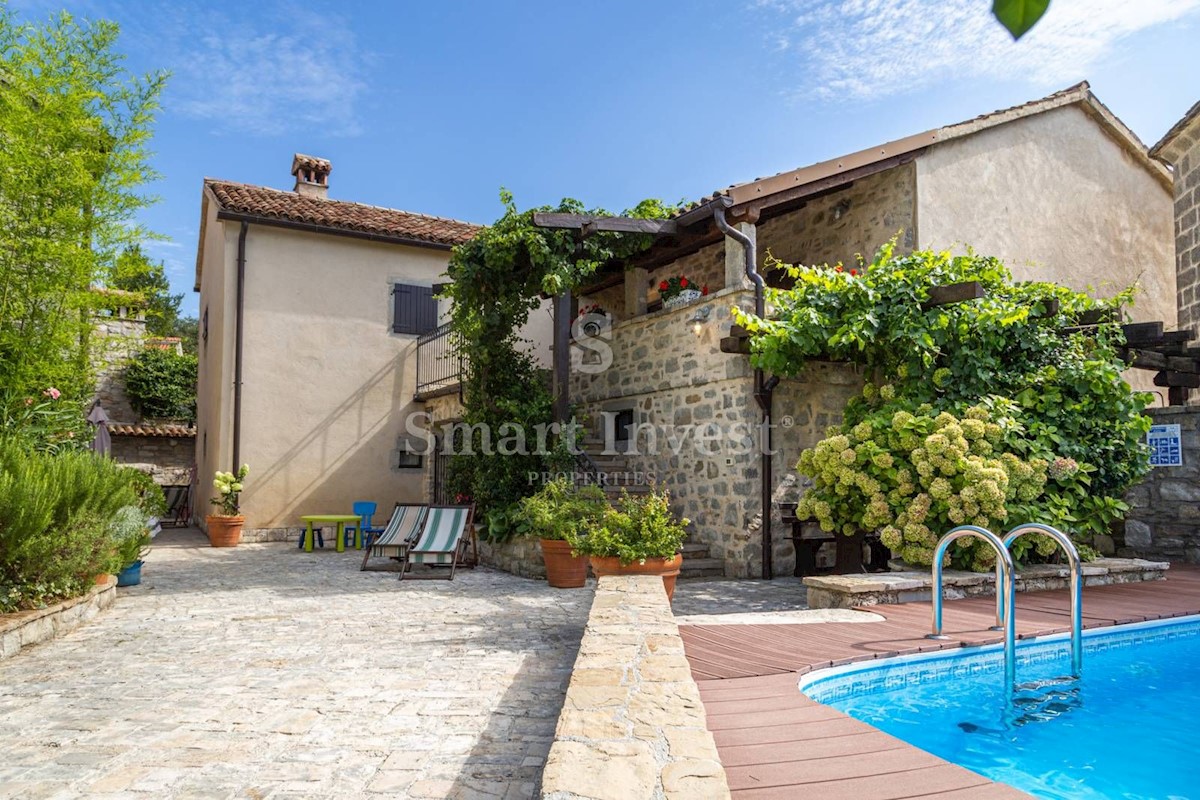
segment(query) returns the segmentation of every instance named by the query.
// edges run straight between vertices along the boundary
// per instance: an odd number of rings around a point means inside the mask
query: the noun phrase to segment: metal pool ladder
[[[1080,556],[1070,537],[1052,526],[1039,523],[1027,523],[1018,526],[1009,531],[1002,540],[1006,550],[1010,548],[1015,540],[1026,533],[1038,533],[1048,536],[1056,541],[1066,554],[1070,571],[1071,621],[1071,658],[1072,678],[1081,678],[1082,666],[1082,569]],[[997,629],[1004,625],[1006,610],[1009,614],[1016,605],[1012,602],[1006,602],[1002,595],[1000,562],[997,561]],[[1009,591],[1015,582],[1006,582],[1004,591]]]
[[[966,537],[978,537],[988,542],[996,552],[998,621],[1002,625],[1004,633],[1004,670],[1006,689],[1010,693],[1015,685],[1015,578],[1013,561],[1006,542],[987,529],[972,525],[964,525],[955,528],[943,536],[938,543],[933,556],[933,609],[932,632],[925,637],[930,639],[945,640],[951,638],[942,633],[943,621],[943,562],[949,546],[958,539]]]

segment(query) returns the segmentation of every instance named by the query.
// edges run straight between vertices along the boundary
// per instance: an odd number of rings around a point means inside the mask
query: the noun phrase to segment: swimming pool
[[[1009,709],[1004,702],[1002,652],[997,646],[862,663],[806,675],[799,686],[806,695],[956,764],[1041,797],[1068,800],[1130,798],[1164,800],[1200,800],[1200,616],[1092,631],[1084,633],[1083,679],[1079,681],[1060,678],[1069,672],[1069,642],[1061,635],[1018,644],[1017,682],[1024,687]]]

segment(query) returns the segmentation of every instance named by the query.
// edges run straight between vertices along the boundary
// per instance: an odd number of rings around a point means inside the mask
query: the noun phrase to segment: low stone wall
[[[521,537],[500,543],[494,543],[481,540],[477,542],[480,563],[523,577],[545,579],[546,571],[538,539]]]
[[[42,609],[14,613],[0,616],[0,659],[12,657],[25,647],[58,637],[91,619],[114,602],[116,595],[116,579],[110,576],[105,584],[96,586],[86,594]]]
[[[1180,424],[1182,467],[1153,467],[1142,483],[1128,490],[1126,499],[1130,506],[1121,536],[1116,537],[1117,555],[1193,563],[1200,563],[1200,406],[1174,406],[1147,410],[1155,424]]]
[[[660,578],[655,576],[607,576],[600,579],[543,776],[542,800],[596,800],[729,798],[729,790],[711,733],[707,729],[704,709]]]
[[[804,577],[809,608],[841,608],[914,602],[929,602],[932,598],[932,578],[929,571],[897,571],[877,574],[816,576]],[[1100,586],[1163,579],[1170,564],[1136,559],[1104,558],[1085,563],[1082,570],[1085,586]],[[947,570],[943,575],[943,598],[950,600],[995,595],[995,574]],[[1058,590],[1069,587],[1069,569],[1058,565],[1033,565],[1018,571],[1015,583],[1017,592]]]

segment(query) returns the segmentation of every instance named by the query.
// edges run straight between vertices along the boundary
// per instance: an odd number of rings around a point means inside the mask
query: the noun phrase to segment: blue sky
[[[160,200],[142,219],[171,240],[150,245],[194,314],[197,296],[191,291],[202,177],[211,176],[289,189],[291,155],[298,151],[332,159],[331,197],[487,223],[499,214],[498,188],[510,188],[523,208],[574,196],[591,205],[620,210],[647,196],[692,200],[728,184],[793,168],[1047,94],[1086,78],[1100,98],[1150,145],[1200,97],[1200,62],[1189,57],[1200,28],[1200,0],[1055,0],[1037,30],[1015,45],[991,18],[989,0],[733,0],[565,2],[342,2],[85,0],[64,6],[78,16],[116,20],[131,70],[171,70],[153,144]],[[9,0],[26,18],[41,18],[63,7],[61,0]]]

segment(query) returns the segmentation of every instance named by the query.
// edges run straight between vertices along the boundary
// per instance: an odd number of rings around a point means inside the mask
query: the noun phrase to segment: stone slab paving
[[[121,590],[116,604],[89,625],[0,662],[0,798],[329,798],[380,797],[522,798],[535,796],[590,605],[593,590],[552,590],[546,584],[483,568],[459,572],[454,581],[398,582],[394,573],[359,573],[360,555],[327,550],[306,554],[282,542],[213,550],[196,532],[165,532],[148,559],[142,586]]]

